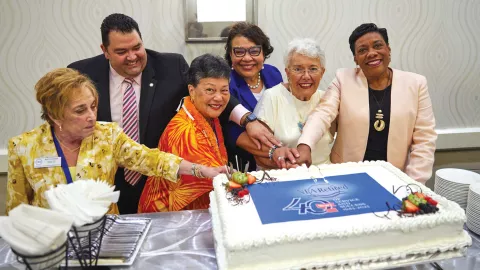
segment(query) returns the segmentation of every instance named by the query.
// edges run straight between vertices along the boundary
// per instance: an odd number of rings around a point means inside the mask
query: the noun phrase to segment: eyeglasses
[[[301,75],[305,74],[306,71],[308,75],[317,75],[321,73],[321,68],[315,67],[311,67],[307,69],[295,67],[294,68],[290,68],[290,69],[293,73],[297,75]]]
[[[236,57],[244,57],[248,50],[249,55],[252,56],[259,56],[262,51],[262,46],[260,45],[256,45],[246,49],[248,48],[239,47],[235,47],[233,48],[233,52]]]

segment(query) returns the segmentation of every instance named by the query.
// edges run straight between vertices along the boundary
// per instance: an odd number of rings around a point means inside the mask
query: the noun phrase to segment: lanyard
[[[67,182],[67,184],[71,184],[73,182],[72,179],[68,165],[63,152],[55,135],[53,127],[51,127],[51,131],[53,138],[53,139],[58,156],[61,158],[61,166],[66,178]]]

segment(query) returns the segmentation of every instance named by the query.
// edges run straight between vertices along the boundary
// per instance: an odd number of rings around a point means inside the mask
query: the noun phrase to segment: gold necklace
[[[384,113],[383,115],[382,108],[385,97],[386,91],[386,89],[390,84],[391,80],[391,72],[389,72],[389,79],[386,87],[383,91],[384,91],[384,93],[381,104],[381,106],[376,97],[372,92],[373,97],[379,108],[376,114],[375,120],[376,119],[377,119],[374,123],[374,125],[373,125],[376,131],[380,132],[384,130],[385,126],[385,123],[383,119]]]
[[[66,150],[68,150],[70,152],[76,152],[81,147],[81,143],[77,148],[72,149],[68,147],[60,140],[58,136],[56,136],[57,139],[62,146],[66,148]]]

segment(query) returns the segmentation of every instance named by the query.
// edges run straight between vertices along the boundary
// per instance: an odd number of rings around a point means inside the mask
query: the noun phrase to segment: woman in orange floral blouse
[[[221,128],[218,117],[225,108],[230,98],[229,83],[230,68],[224,59],[210,54],[205,54],[193,60],[189,69],[187,77],[190,96],[185,98],[183,104],[174,118],[169,122],[160,139],[159,144],[159,150],[174,154],[202,165],[215,167],[225,165],[228,161]],[[175,183],[159,177],[149,177],[147,181],[139,202],[138,213],[200,209],[207,209],[209,205],[209,192],[213,189],[212,178],[199,177],[190,175],[182,175],[179,181]]]

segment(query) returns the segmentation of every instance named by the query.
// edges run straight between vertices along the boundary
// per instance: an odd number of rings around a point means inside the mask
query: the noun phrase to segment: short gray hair
[[[230,76],[230,68],[225,59],[218,56],[207,53],[203,55],[196,57],[192,62],[187,72],[187,84],[191,84],[195,87],[199,84],[200,80],[206,78],[224,78],[229,80]]]
[[[325,53],[317,43],[313,39],[307,38],[303,38],[301,39],[297,38],[289,42],[286,52],[285,51],[284,60],[285,67],[289,66],[292,55],[296,53],[312,58],[319,58],[321,67],[325,68],[326,62]]]

